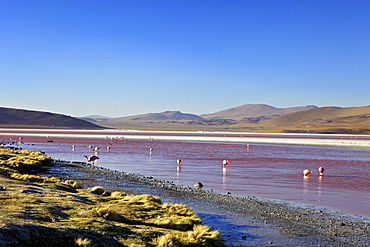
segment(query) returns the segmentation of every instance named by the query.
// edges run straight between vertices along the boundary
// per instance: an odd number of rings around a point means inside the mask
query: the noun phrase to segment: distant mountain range
[[[153,121],[163,122],[172,121],[212,121],[224,119],[239,121],[242,120],[250,120],[254,122],[258,122],[257,119],[270,119],[282,115],[289,113],[308,110],[318,108],[312,105],[308,106],[285,108],[275,108],[275,107],[263,104],[247,104],[245,105],[228,109],[214,113],[208,114],[204,114],[199,116],[194,114],[182,113],[179,111],[167,111],[160,113],[150,113],[126,117],[114,118],[109,119],[109,118],[100,116],[94,117],[93,116],[83,117],[82,119],[89,121],[104,121],[104,124],[125,122],[132,121],[138,121],[143,122],[148,121],[152,122]]]
[[[151,113],[133,116],[128,117],[116,118],[112,120],[114,121],[174,121],[195,120],[203,120],[203,118],[193,114],[182,113],[179,111],[164,111],[166,112],[158,113]]]
[[[255,119],[257,118],[268,119],[283,115],[289,113],[297,112],[301,111],[305,111],[317,108],[317,106],[312,105],[306,106],[286,108],[276,108],[272,106],[264,104],[248,104],[228,109],[220,111],[215,113],[199,115],[206,119],[232,119],[237,121],[249,119]]]
[[[370,134],[370,106],[341,108],[342,107],[318,107],[313,105],[285,108],[276,108],[272,106],[264,104],[248,104],[208,114],[197,115],[175,111],[167,111],[159,113],[150,113],[126,117],[112,118],[96,115],[84,117],[79,119],[59,114],[6,108],[0,108],[0,127],[36,127],[34,126],[53,128],[88,128],[93,129],[106,127],[107,128],[135,129],[150,130],[196,130],[219,131],[267,132],[317,133],[339,133]]]
[[[157,129],[172,130],[205,130],[263,132],[326,133],[343,133],[370,134],[370,106],[342,108],[340,107],[318,107],[313,105],[285,108],[276,108],[272,106],[264,104],[248,104],[228,109],[213,113],[198,115],[182,113],[179,111],[168,111],[160,113],[152,113],[104,120],[94,119],[95,123],[102,126],[114,128],[142,129],[153,130]]]

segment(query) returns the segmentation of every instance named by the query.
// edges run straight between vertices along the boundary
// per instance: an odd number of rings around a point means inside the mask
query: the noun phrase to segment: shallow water
[[[34,151],[43,151],[52,158],[76,161],[85,161],[84,155],[91,155],[95,153],[87,147],[101,147],[97,155],[101,158],[94,164],[114,170],[140,174],[153,177],[172,181],[176,184],[190,186],[199,181],[204,184],[204,189],[213,190],[222,193],[230,192],[235,195],[244,195],[292,201],[317,205],[327,207],[361,215],[370,216],[370,150],[343,149],[339,148],[252,144],[249,149],[245,143],[221,143],[154,140],[147,140],[93,138],[53,137],[53,142],[46,142],[48,137],[23,136],[22,148]],[[302,175],[303,169],[310,169],[315,172],[307,178]],[[320,165],[325,168],[325,176],[319,176],[317,169]],[[227,158],[230,162],[226,167],[221,164]],[[10,136],[0,136],[0,140],[9,140]],[[181,167],[176,164],[177,158],[182,160]],[[77,147],[72,151],[72,145]],[[152,147],[154,152],[149,152]],[[109,146],[110,150],[105,149]]]

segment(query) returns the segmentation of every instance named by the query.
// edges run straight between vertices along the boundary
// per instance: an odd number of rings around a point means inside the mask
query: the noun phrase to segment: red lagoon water
[[[254,144],[248,149],[246,144],[194,142],[174,141],[112,139],[96,138],[53,138],[53,142],[47,142],[45,137],[26,137],[23,140],[22,148],[34,151],[43,151],[53,158],[58,159],[77,161],[85,161],[84,155],[95,154],[87,147],[91,146],[100,148],[96,165],[114,170],[141,174],[171,181],[178,185],[191,186],[197,182],[202,182],[205,189],[212,190],[222,193],[230,192],[235,195],[252,196],[291,201],[316,205],[344,211],[344,212],[370,216],[370,150],[363,150],[332,148]],[[308,177],[303,177],[302,173],[303,169],[310,169],[315,172]],[[317,170],[320,166],[325,168],[325,176],[319,176]],[[227,159],[231,162],[225,168],[222,164],[223,159]],[[10,136],[0,136],[0,140],[9,140]],[[181,167],[176,164],[177,158],[182,160]],[[72,151],[72,145],[77,147]],[[110,146],[109,152],[105,148]],[[153,152],[148,151],[152,148]]]

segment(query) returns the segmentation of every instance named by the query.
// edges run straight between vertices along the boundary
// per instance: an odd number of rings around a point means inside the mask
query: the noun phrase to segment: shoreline
[[[370,136],[366,135],[336,134],[311,134],[289,133],[259,133],[237,132],[218,132],[214,131],[210,132],[204,131],[199,132],[191,131],[162,131],[118,130],[78,130],[72,129],[70,130],[56,129],[51,130],[47,129],[6,129],[0,128],[0,136],[37,136],[51,138],[68,137],[91,138],[114,138],[146,140],[150,139],[176,141],[203,142],[222,142],[256,144],[287,145],[296,145],[313,146],[346,148],[363,149],[370,149]]]
[[[363,216],[347,214],[342,212],[311,205],[298,203],[245,196],[236,196],[216,193],[211,191],[176,185],[169,181],[159,180],[152,177],[146,177],[142,175],[116,171],[100,167],[92,170],[90,165],[83,162],[74,162],[55,160],[55,167],[51,167],[47,174],[49,176],[57,176],[63,179],[72,179],[80,183],[84,186],[92,186],[99,185],[110,191],[117,190],[135,194],[149,194],[160,197],[164,202],[188,205],[202,220],[204,224],[210,226],[212,230],[219,230],[226,246],[340,246],[366,246],[370,244],[370,218]]]

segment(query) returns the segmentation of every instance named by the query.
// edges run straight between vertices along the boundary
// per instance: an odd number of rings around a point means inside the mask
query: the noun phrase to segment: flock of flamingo
[[[95,155],[85,156],[87,155],[83,156],[86,158],[87,162],[91,162],[92,166],[92,169],[94,169],[94,162],[100,158],[97,156],[100,149],[99,147],[95,147],[89,146],[89,150],[92,151],[94,151]],[[313,171],[309,169],[304,169],[303,172],[304,177],[308,177]],[[177,159],[177,170],[181,171],[181,159]],[[324,170],[323,166],[318,168],[319,174],[319,176],[323,176]],[[200,182],[197,183],[193,185],[196,188],[203,188],[203,184]],[[225,159],[222,161],[223,167],[225,167],[229,164],[229,160]],[[107,148],[107,152],[111,152],[110,151],[112,144],[110,143],[109,142]],[[153,148],[150,148],[149,150],[150,156],[153,152]],[[71,150],[75,150],[77,146],[73,145]],[[248,143],[247,148],[248,149],[250,149],[250,145]]]
[[[309,169],[305,169],[304,171],[303,169],[303,175],[306,177],[310,175],[312,172],[313,174],[313,171]],[[319,173],[319,176],[323,176],[324,170],[324,168],[323,167],[319,167],[318,169]]]

